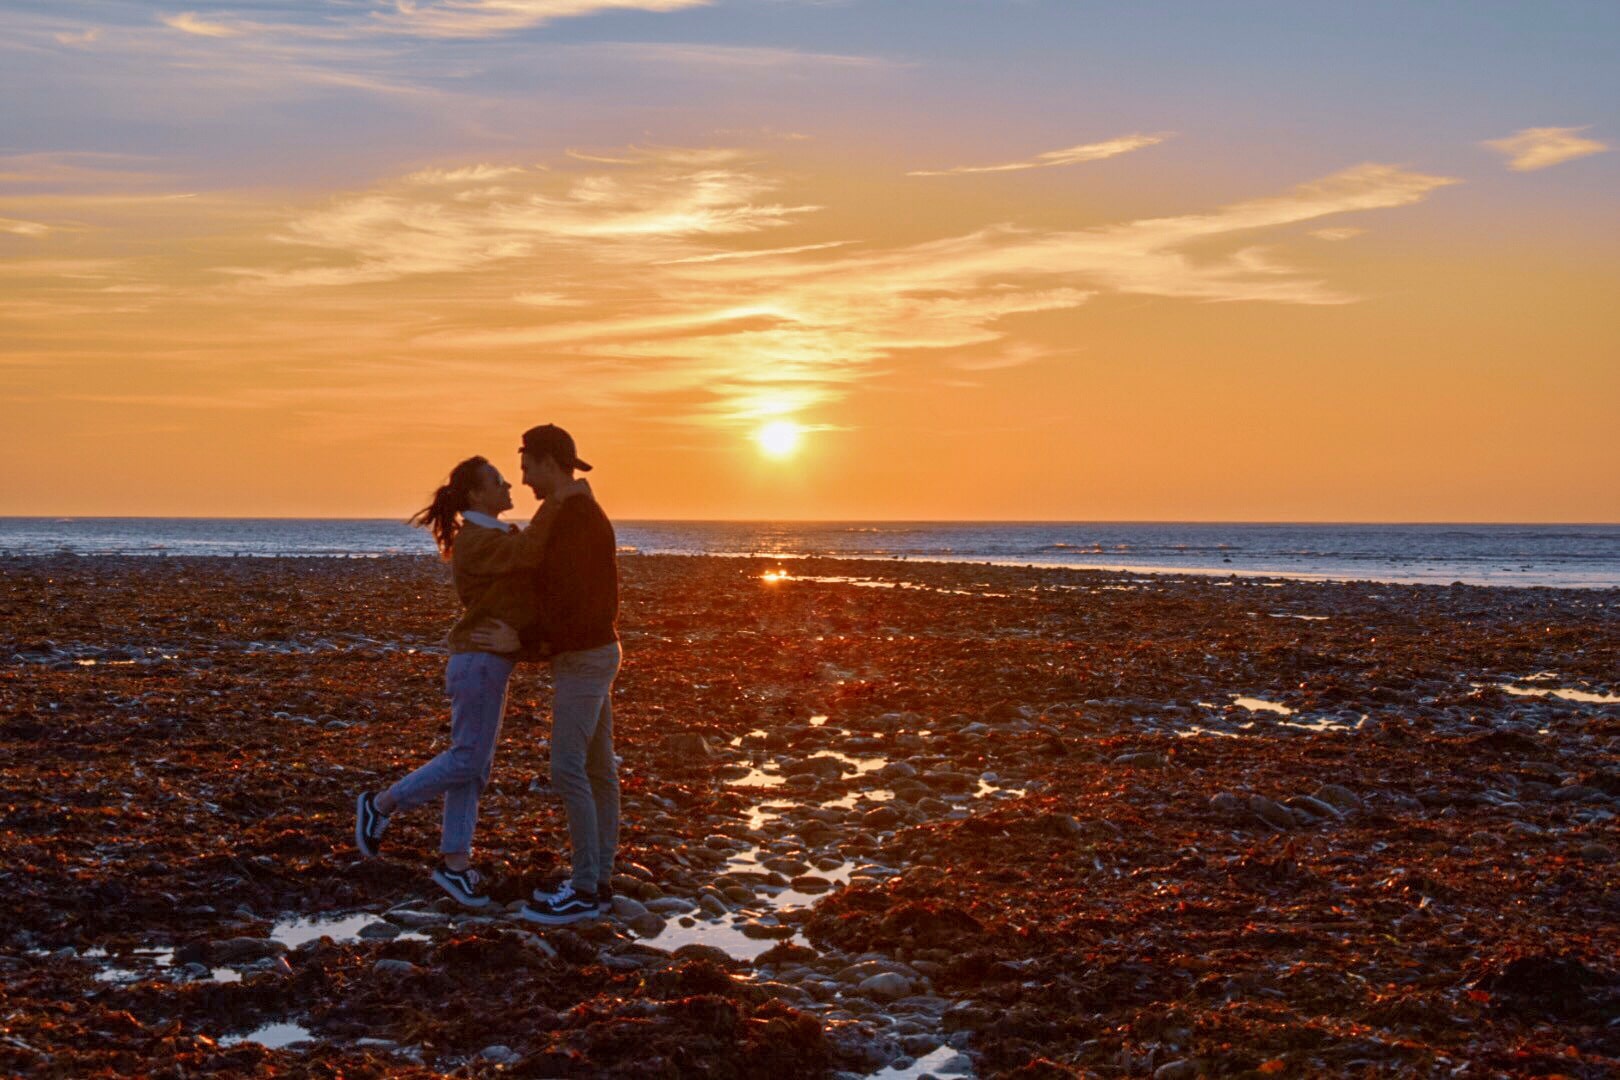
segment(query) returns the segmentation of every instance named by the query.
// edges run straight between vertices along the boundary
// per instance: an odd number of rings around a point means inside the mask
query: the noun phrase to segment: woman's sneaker
[[[597,894],[580,894],[575,892],[571,883],[564,883],[558,891],[542,898],[534,896],[518,913],[519,917],[529,921],[549,925],[562,925],[597,917],[599,913]]]
[[[364,792],[357,797],[356,810],[355,843],[362,855],[368,858],[376,857],[379,851],[383,834],[389,822],[389,818],[381,814],[376,808],[373,795],[369,792]]]
[[[470,868],[463,870],[454,870],[441,862],[432,873],[432,880],[461,905],[470,908],[481,908],[489,904],[490,898],[484,888],[483,876],[477,871]]]

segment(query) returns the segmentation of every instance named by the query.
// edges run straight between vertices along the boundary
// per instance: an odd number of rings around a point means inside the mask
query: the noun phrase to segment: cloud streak
[[[1107,159],[1160,143],[1169,138],[1169,133],[1153,134],[1131,134],[1097,143],[1086,144],[1042,153],[1026,160],[984,166],[959,166],[937,170],[916,170],[908,172],[909,176],[942,176],[1019,171],[1063,166]]]
[[[512,380],[551,378],[545,390],[583,407],[619,410],[645,420],[713,427],[751,424],[766,416],[791,416],[811,425],[873,378],[920,362],[985,373],[1074,355],[1077,342],[1031,334],[1031,328],[1111,294],[1172,301],[1343,305],[1357,299],[1333,283],[1289,265],[1269,245],[1303,226],[1347,230],[1333,218],[1411,206],[1456,180],[1380,164],[1363,164],[1278,192],[1181,214],[1058,229],[984,222],[923,241],[902,241],[852,225],[837,186],[794,198],[805,179],[741,150],[705,148],[631,148],[537,164],[470,162],[423,169],[260,225],[270,208],[239,205],[240,232],[217,236],[218,222],[191,215],[180,243],[165,218],[149,224],[163,239],[146,258],[92,265],[64,262],[29,293],[30,308],[0,317],[31,320],[45,342],[79,335],[86,351],[126,349],[129,341],[151,340],[147,353],[191,360],[265,350],[311,363],[373,355],[413,366],[412,394],[466,396],[469,363]],[[362,394],[332,389],[333,409],[362,408]],[[119,314],[85,328],[83,316],[99,306]],[[57,253],[46,235],[35,270]],[[186,328],[184,335],[149,336],[157,326]],[[199,208],[224,213],[232,204],[216,199]],[[115,235],[109,250],[139,251]],[[18,205],[18,221],[41,219]]]
[[[1580,136],[1586,127],[1543,127],[1523,129],[1508,137],[1484,141],[1482,145],[1508,157],[1507,167],[1514,171],[1534,171],[1604,152],[1611,149],[1606,143]]]
[[[225,38],[238,36],[239,31],[227,25],[205,21],[194,12],[186,12],[177,14],[160,16],[160,21],[170,28],[190,35],[211,38]]]
[[[636,10],[650,12],[669,12],[708,5],[712,0],[446,0],[424,3],[395,0],[389,11],[372,13],[369,25],[382,31],[434,38],[481,38],[519,31],[562,19],[583,17],[614,10]]]

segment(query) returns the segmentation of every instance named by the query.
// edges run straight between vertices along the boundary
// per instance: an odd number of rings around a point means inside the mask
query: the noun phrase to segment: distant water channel
[[[805,556],[1036,565],[1183,573],[1263,575],[1417,583],[1574,587],[1620,587],[1620,525],[1479,525],[1206,523],[750,522],[630,521],[616,523],[622,549],[650,554],[766,555],[781,559]],[[428,553],[432,549],[426,534],[390,520],[187,518],[36,518],[0,518],[0,555],[106,555],[369,556]]]

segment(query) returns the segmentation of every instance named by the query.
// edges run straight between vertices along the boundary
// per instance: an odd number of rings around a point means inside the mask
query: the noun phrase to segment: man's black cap
[[[531,428],[524,433],[520,450],[536,457],[550,456],[562,467],[582,471],[590,471],[593,467],[577,457],[574,441],[569,433],[556,425],[546,424]]]

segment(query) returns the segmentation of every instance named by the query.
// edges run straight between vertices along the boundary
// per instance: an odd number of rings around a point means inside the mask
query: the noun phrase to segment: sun
[[[791,421],[777,420],[767,423],[758,429],[755,436],[761,447],[768,456],[780,458],[790,455],[797,449],[803,430],[799,425]]]

